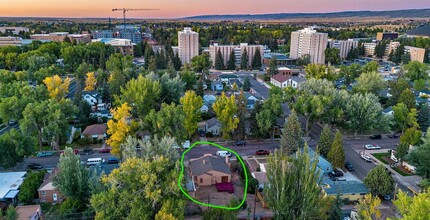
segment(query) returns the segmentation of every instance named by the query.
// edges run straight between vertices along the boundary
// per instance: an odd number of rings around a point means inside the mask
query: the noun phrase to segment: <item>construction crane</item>
[[[115,8],[117,9],[112,9],[112,11],[121,11],[123,12],[124,26],[124,30],[126,27],[126,12],[129,11],[145,11],[156,10],[160,10],[158,9],[139,9],[123,8]]]

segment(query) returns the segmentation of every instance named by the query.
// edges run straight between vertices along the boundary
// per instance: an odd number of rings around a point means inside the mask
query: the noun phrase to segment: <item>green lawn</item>
[[[386,152],[388,153],[377,153],[371,154],[380,161],[385,164],[388,164],[388,162],[382,158],[386,157],[390,157],[390,153]],[[410,176],[414,174],[409,174],[404,172],[398,167],[391,167],[392,169],[398,173],[403,176]]]

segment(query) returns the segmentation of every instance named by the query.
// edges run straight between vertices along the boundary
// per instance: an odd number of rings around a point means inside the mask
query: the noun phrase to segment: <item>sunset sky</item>
[[[157,8],[161,11],[151,11],[129,12],[127,17],[140,18],[175,18],[198,15],[215,14],[250,14],[273,13],[323,12],[327,12],[357,10],[390,10],[409,9],[430,8],[430,0],[294,0],[186,0],[80,0],[0,0],[0,17],[7,17],[11,16],[16,17],[28,16],[35,17],[122,17],[122,12],[112,12],[111,8],[121,8],[125,7],[134,8]]]

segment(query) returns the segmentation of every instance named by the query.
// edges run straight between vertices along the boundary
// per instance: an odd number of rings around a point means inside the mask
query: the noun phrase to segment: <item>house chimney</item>
[[[204,158],[202,162],[203,164],[204,166],[206,162],[205,163],[205,159]]]
[[[226,155],[225,160],[226,164],[230,167],[229,157],[227,156]]]

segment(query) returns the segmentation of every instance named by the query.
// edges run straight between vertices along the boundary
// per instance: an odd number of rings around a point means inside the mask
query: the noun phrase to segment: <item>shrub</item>
[[[212,132],[207,132],[206,135],[206,137],[213,137],[214,136]]]

